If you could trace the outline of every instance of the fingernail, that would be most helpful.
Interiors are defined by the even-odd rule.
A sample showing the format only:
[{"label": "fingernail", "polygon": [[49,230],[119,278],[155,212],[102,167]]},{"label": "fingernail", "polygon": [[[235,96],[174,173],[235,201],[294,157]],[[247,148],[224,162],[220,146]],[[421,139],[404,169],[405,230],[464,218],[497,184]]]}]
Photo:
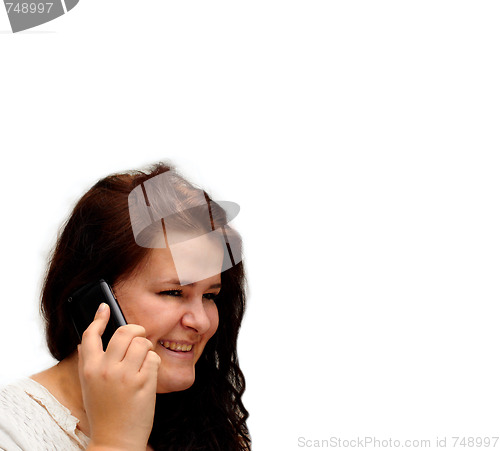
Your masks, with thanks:
[{"label": "fingernail", "polygon": [[105,303],[101,303],[98,309],[98,313],[104,312],[107,306],[107,304]]}]

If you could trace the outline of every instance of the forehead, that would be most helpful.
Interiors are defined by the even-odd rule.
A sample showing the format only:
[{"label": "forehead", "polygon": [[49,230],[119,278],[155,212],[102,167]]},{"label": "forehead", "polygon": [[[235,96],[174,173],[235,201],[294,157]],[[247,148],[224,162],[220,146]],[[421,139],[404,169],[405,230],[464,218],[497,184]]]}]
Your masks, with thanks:
[{"label": "forehead", "polygon": [[144,274],[148,279],[157,280],[177,280],[183,285],[193,283],[221,274],[224,255],[224,251],[219,241],[207,234],[198,237],[177,243],[162,249],[158,248],[152,249],[147,264],[143,270]]}]

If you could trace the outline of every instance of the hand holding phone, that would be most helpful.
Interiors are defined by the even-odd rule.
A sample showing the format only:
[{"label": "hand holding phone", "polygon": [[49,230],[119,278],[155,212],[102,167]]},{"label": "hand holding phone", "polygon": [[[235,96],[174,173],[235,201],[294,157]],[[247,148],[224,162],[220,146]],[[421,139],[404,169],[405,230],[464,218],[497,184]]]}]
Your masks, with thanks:
[{"label": "hand holding phone", "polygon": [[[104,352],[102,337],[108,328],[112,310],[107,307],[95,313],[92,321],[81,335],[82,341],[78,348],[78,369],[84,407],[90,425],[91,439],[89,449],[104,447],[112,447],[126,451],[134,451],[146,448],[153,423],[158,372],[161,361],[160,357],[153,351],[153,345],[146,337],[146,330],[141,325],[129,324],[122,325],[117,332],[112,335]],[[81,299],[86,297],[78,294],[75,306],[80,304]],[[76,320],[77,331],[83,326]],[[80,308],[74,310],[82,313]],[[89,298],[96,299],[95,295]]]}]

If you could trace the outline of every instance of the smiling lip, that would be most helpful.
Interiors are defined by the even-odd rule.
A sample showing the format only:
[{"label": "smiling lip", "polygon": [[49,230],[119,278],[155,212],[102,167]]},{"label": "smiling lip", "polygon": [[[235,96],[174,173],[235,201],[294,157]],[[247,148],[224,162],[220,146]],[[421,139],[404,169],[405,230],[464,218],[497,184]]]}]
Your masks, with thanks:
[{"label": "smiling lip", "polygon": [[194,344],[190,342],[184,341],[164,340],[160,340],[160,344],[166,348],[170,349],[174,351],[183,351],[181,352],[189,351],[193,348]]},{"label": "smiling lip", "polygon": [[170,355],[180,358],[192,359],[194,353],[194,344],[189,342],[181,341],[173,341],[165,340],[160,342],[161,347]]}]

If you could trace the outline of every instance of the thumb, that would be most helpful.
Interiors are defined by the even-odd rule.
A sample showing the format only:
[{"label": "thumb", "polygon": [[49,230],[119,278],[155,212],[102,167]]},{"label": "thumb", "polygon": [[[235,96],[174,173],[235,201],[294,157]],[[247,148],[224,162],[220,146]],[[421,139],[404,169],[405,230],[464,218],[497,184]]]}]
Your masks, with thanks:
[{"label": "thumb", "polygon": [[83,358],[91,353],[93,353],[98,350],[103,351],[103,346],[101,337],[106,329],[110,314],[110,310],[108,305],[104,303],[101,303],[95,315],[94,319],[82,335],[81,345],[79,349],[79,356]]},{"label": "thumb", "polygon": [[99,315],[103,313],[104,312],[109,309],[108,305],[104,302],[100,304],[95,316],[95,319],[97,319]]},{"label": "thumb", "polygon": [[94,318],[94,323],[96,323],[97,327],[96,326],[96,331],[101,335],[103,334],[107,324],[109,318],[110,310],[108,305],[104,302],[99,305],[99,307]]}]

